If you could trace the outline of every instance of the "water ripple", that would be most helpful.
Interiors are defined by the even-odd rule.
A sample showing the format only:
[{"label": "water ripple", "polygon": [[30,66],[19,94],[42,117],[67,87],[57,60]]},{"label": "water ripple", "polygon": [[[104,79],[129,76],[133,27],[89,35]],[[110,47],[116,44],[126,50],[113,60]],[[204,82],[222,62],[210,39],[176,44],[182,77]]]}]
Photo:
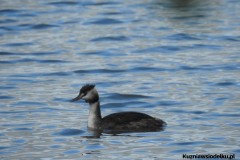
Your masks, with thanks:
[{"label": "water ripple", "polygon": [[89,6],[98,6],[111,5],[115,5],[120,4],[120,2],[106,1],[104,2],[91,2],[93,3],[89,2],[85,3],[84,5]]},{"label": "water ripple", "polygon": [[13,74],[8,77],[17,77],[16,79],[11,79],[8,81],[15,81],[22,82],[20,81],[27,82],[36,82],[34,81],[33,81],[25,79],[20,79],[19,77],[24,77],[22,78],[29,77],[33,77],[31,78],[35,77],[33,78],[40,77],[44,77],[48,76],[46,77],[53,76],[68,76],[71,74],[68,72],[52,72],[48,73],[37,73],[21,74]]},{"label": "water ripple", "polygon": [[5,86],[0,86],[0,89],[4,90],[8,90],[14,89],[18,88],[13,85],[3,85]]},{"label": "water ripple", "polygon": [[[128,102],[114,103],[108,103],[101,106],[104,108],[121,108],[125,106],[131,108],[135,107],[139,107],[143,108],[151,106],[149,104],[145,102],[135,101],[130,101],[132,102],[126,101]],[[120,99],[116,99],[117,101]]]},{"label": "water ripple", "polygon": [[[134,51],[134,53],[176,53],[180,51],[189,50],[203,49],[206,50],[221,50],[222,48],[222,47],[218,45],[214,45],[198,44],[193,44],[195,45],[187,46],[164,46],[148,47],[149,48]],[[176,40],[180,38],[179,37],[175,37]],[[189,39],[185,37],[185,40],[187,40]],[[169,39],[173,39],[175,38],[171,38]],[[183,38],[182,36],[181,38]]]},{"label": "water ripple", "polygon": [[124,23],[121,21],[116,19],[108,18],[103,18],[99,19],[93,20],[83,23],[86,25],[111,25]]},{"label": "water ripple", "polygon": [[236,113],[211,113],[210,117],[211,116],[216,117],[240,117],[240,114]]},{"label": "water ripple", "polygon": [[156,105],[161,106],[179,106],[184,104],[186,103],[174,101],[159,101],[159,103],[158,101]]},{"label": "water ripple", "polygon": [[0,13],[4,15],[4,14],[8,14],[6,15],[11,14],[15,14],[20,12],[23,10],[11,9],[2,9],[1,8]]},{"label": "water ripple", "polygon": [[95,2],[87,1],[83,2],[85,1],[81,2],[67,1],[57,1],[59,2],[54,2],[46,3],[50,5],[61,6],[72,6],[76,5],[87,6],[100,6],[107,5],[111,5],[120,4],[117,2],[112,2],[108,1],[104,2]]},{"label": "water ripple", "polygon": [[[0,20],[0,24],[13,23],[18,21],[14,19],[3,19],[5,20]],[[1,26],[0,28],[1,30]]]},{"label": "water ripple", "polygon": [[60,27],[58,25],[46,24],[39,24],[35,25],[30,25],[32,29],[46,29],[51,28]]},{"label": "water ripple", "polygon": [[63,51],[54,51],[50,52],[52,51],[46,52],[32,52],[28,53],[16,52],[6,52],[2,51],[1,53],[0,51],[0,55],[7,55],[5,56],[14,55],[21,55],[25,56],[23,55],[29,56],[27,55],[41,56],[45,56],[46,55],[47,56],[55,54],[59,54]]},{"label": "water ripple", "polygon": [[[190,66],[179,66],[179,68],[169,68],[151,67],[136,67],[125,69],[99,69],[81,70],[77,70],[72,72],[80,74],[86,73],[90,73],[94,74],[99,73],[109,73],[107,74],[113,73],[132,72],[175,72],[183,70],[188,71],[206,71],[208,72],[220,70],[232,70],[230,71],[236,70],[240,70],[240,68],[238,64],[225,64],[221,65],[208,65]],[[92,53],[95,54],[95,53],[96,52]],[[97,51],[96,54],[98,53]]]},{"label": "water ripple", "polygon": [[114,73],[123,72],[127,70],[117,69],[92,69],[90,70],[77,70],[73,72],[76,73],[81,74],[86,73]]},{"label": "water ripple", "polygon": [[199,141],[195,141],[191,142],[178,142],[174,143],[176,142],[170,144],[174,146],[176,145],[185,146],[190,146],[188,145],[192,146],[196,146],[201,145],[206,143],[207,142]]},{"label": "water ripple", "polygon": [[222,87],[227,86],[225,87],[232,86],[238,86],[238,83],[229,81],[225,81],[227,82],[220,82],[214,83],[210,83],[210,85],[217,86],[224,86]]},{"label": "water ripple", "polygon": [[64,154],[77,154],[81,151],[77,150],[67,150],[69,151],[65,151]]},{"label": "water ripple", "polygon": [[173,154],[177,154],[184,153],[182,154],[186,153],[184,154],[188,153],[188,154],[193,152],[195,150],[189,149],[176,149],[178,150],[174,150],[169,153]]},{"label": "water ripple", "polygon": [[219,65],[221,64],[215,65],[207,65],[191,66],[180,66],[179,69],[182,70],[189,70],[198,71],[196,70],[203,71],[209,71],[224,70],[230,71],[235,70],[240,70],[240,64],[236,63],[231,63],[233,64],[225,64]]},{"label": "water ripple", "polygon": [[172,17],[172,19],[179,20],[184,20],[191,19],[196,20],[197,19],[204,18],[207,16],[205,15],[193,15],[189,16],[178,16]]},{"label": "water ripple", "polygon": [[228,41],[239,42],[240,40],[240,36],[221,36],[217,38],[220,39],[224,41],[227,40]]},{"label": "water ripple", "polygon": [[25,101],[22,101],[18,102],[12,105],[17,106],[44,106],[47,104],[39,102]]},{"label": "water ripple", "polygon": [[130,39],[125,36],[108,36],[106,37],[101,37],[92,39],[89,41],[95,42],[110,41],[127,41]]},{"label": "water ripple", "polygon": [[68,76],[71,74],[67,72],[51,72],[53,73],[43,74],[43,76]]},{"label": "water ripple", "polygon": [[68,1],[60,1],[56,2],[52,2],[46,3],[50,5],[63,6],[74,5],[78,5],[79,3],[80,2]]},{"label": "water ripple", "polygon": [[14,128],[14,130],[21,131],[32,131],[32,129],[31,128],[23,127],[21,128]]},{"label": "water ripple", "polygon": [[108,50],[103,50],[101,51],[94,51],[80,52],[79,55],[91,55],[106,56],[122,56],[125,54],[121,53],[120,53]]},{"label": "water ripple", "polygon": [[13,99],[15,97],[9,96],[0,96],[0,99]]},{"label": "water ripple", "polygon": [[83,130],[75,129],[64,129],[59,132],[54,133],[53,135],[58,136],[74,136],[83,134],[85,132]]},{"label": "water ripple", "polygon": [[68,61],[58,60],[41,60],[37,59],[23,58],[25,59],[12,60],[4,61],[0,61],[0,65],[1,63],[6,64],[10,64],[25,63],[31,62],[40,63],[68,63]]},{"label": "water ripple", "polygon": [[[34,123],[20,123],[22,124],[9,123],[10,124],[4,123],[6,124],[2,124],[1,126],[10,127],[15,127],[26,126],[32,126],[36,124]],[[21,127],[24,128],[26,127]],[[29,127],[27,127],[27,128],[28,128]]]},{"label": "water ripple", "polygon": [[208,112],[196,110],[195,111],[191,111],[178,109],[169,109],[171,110],[166,110],[166,112],[171,112],[179,114],[179,113],[186,114],[184,113],[195,114],[205,114]]},{"label": "water ripple", "polygon": [[133,51],[136,53],[175,53],[181,50],[183,50],[183,47],[175,46],[159,46],[155,47],[151,47],[144,49]]},{"label": "water ripple", "polygon": [[134,13],[131,11],[125,11],[127,10],[120,12],[119,11],[105,12],[101,13],[101,15],[112,15],[110,16],[119,15],[132,14]]},{"label": "water ripple", "polygon": [[173,68],[169,69],[171,68],[167,68],[153,67],[148,67],[150,66],[146,67],[142,66],[140,67],[134,67],[130,69],[129,70],[129,71],[134,72],[163,72],[167,71],[172,72],[177,70]]},{"label": "water ripple", "polygon": [[[4,46],[15,47],[28,46],[33,45],[33,43],[31,42],[22,42],[20,43],[9,43],[4,45]],[[0,54],[1,54],[1,53],[0,52]]]},{"label": "water ripple", "polygon": [[185,33],[177,33],[179,34],[174,34],[166,37],[166,39],[173,40],[178,40],[176,41],[183,40],[199,40],[201,39],[193,35]]},{"label": "water ripple", "polygon": [[122,99],[123,100],[132,99],[147,98],[151,98],[151,96],[142,95],[138,94],[124,94],[116,93],[112,93],[106,98],[115,99],[121,100]]},{"label": "water ripple", "polygon": [[58,25],[48,24],[19,24],[21,25],[12,26],[8,26],[0,27],[0,29],[7,31],[26,31],[32,29],[38,29],[36,30],[45,29],[54,28],[59,27]]},{"label": "water ripple", "polygon": [[205,44],[196,44],[194,45],[190,48],[195,49],[209,49],[207,50],[211,49],[209,50],[216,50],[214,51],[219,50],[220,50],[223,48],[219,45],[213,45],[207,44],[209,45]]},{"label": "water ripple", "polygon": [[[2,150],[10,148],[10,146],[0,146],[0,150]],[[0,153],[1,155],[1,151]]]}]

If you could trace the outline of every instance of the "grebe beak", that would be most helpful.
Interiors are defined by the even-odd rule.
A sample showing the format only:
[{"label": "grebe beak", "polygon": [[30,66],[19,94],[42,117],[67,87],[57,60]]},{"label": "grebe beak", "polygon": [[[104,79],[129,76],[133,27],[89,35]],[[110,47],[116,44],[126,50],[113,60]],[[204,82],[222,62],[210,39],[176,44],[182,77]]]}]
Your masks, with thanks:
[{"label": "grebe beak", "polygon": [[84,97],[84,94],[80,94],[75,98],[70,101],[73,102],[74,102],[79,100],[82,99],[83,95]]}]

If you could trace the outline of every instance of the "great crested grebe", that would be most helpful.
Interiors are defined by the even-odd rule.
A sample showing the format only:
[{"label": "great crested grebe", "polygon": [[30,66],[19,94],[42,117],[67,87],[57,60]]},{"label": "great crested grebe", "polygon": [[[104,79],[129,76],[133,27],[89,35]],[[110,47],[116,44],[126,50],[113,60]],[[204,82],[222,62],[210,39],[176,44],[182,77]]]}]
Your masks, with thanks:
[{"label": "great crested grebe", "polygon": [[163,120],[155,118],[143,113],[135,112],[124,112],[114,113],[109,115],[102,118],[101,114],[99,96],[94,84],[85,84],[80,90],[79,94],[76,98],[72,99],[72,102],[82,99],[87,103],[89,103],[90,108],[89,111],[88,124],[88,128],[92,130],[99,130],[103,132],[113,132],[117,133],[124,132],[144,132],[161,131],[166,124]]}]

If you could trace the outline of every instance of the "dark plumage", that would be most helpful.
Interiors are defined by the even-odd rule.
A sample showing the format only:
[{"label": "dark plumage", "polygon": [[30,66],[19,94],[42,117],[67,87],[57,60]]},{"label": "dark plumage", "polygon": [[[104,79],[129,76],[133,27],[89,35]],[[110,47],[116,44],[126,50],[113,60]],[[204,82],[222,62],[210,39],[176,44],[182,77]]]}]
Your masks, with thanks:
[{"label": "dark plumage", "polygon": [[83,93],[85,94],[89,91],[95,87],[95,85],[93,84],[87,84],[83,86],[80,90],[80,94]]},{"label": "dark plumage", "polygon": [[143,113],[135,112],[121,112],[117,113],[114,113],[104,117],[102,120],[101,127],[104,131],[109,132],[140,132],[155,131],[159,131],[163,129],[163,128],[166,124],[165,122],[159,119],[155,118]]},{"label": "dark plumage", "polygon": [[95,89],[95,85],[91,84],[88,84],[83,86],[80,90],[79,95],[71,101],[76,101],[80,99],[84,99],[90,106],[90,108],[88,120],[88,127],[91,129],[96,130],[100,130],[104,132],[111,133],[132,132],[142,132],[159,131],[163,129],[166,124],[163,120],[155,118],[143,113],[135,112],[124,112],[114,113],[102,118],[100,108],[99,96],[97,90]]}]

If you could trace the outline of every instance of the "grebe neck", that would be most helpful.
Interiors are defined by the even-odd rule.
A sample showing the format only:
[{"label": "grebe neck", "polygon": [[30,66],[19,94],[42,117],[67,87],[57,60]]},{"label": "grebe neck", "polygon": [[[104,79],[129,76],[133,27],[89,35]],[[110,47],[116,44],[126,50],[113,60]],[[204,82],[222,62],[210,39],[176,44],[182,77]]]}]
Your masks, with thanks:
[{"label": "grebe neck", "polygon": [[99,101],[95,101],[97,102],[89,103],[90,106],[88,120],[88,127],[91,129],[99,129],[101,122],[102,118],[101,116],[100,103]]}]

